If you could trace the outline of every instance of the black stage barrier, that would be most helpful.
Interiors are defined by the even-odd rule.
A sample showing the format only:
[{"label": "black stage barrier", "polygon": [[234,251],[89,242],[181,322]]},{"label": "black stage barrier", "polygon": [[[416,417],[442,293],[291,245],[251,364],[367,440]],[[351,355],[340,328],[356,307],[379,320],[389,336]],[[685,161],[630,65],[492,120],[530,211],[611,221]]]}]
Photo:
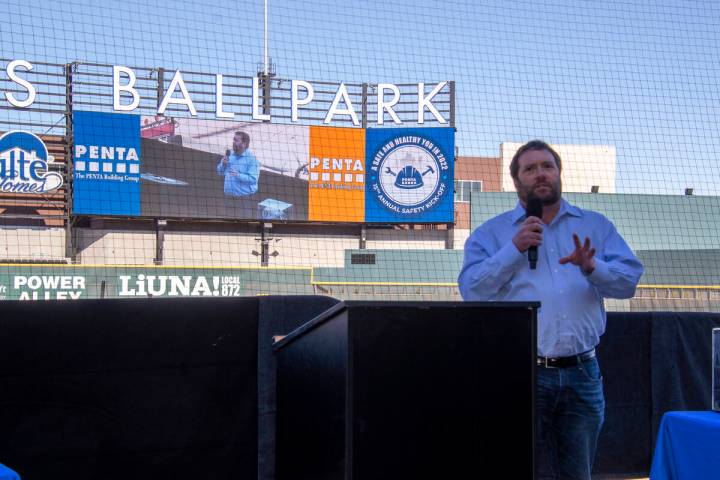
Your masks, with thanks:
[{"label": "black stage barrier", "polygon": [[338,479],[463,478],[496,471],[513,478],[532,478],[533,466],[533,403],[536,361],[535,319],[537,303],[344,302],[277,342],[277,479]]},{"label": "black stage barrier", "polygon": [[[7,463],[27,479],[228,478],[256,478],[274,480],[275,366],[270,337],[288,333],[338,302],[327,296],[220,299],[147,299],[28,302],[0,302],[0,462]],[[648,474],[660,417],[668,410],[701,410],[710,408],[711,359],[711,328],[720,326],[720,313],[625,313],[609,312],[607,329],[598,351],[604,378],[607,405],[605,425],[600,437],[595,472],[599,474]],[[391,335],[372,340],[389,351],[412,340],[412,336],[397,339]],[[496,388],[491,393],[501,399],[503,390]]]},{"label": "black stage barrier", "polygon": [[605,420],[598,443],[594,472],[606,474],[636,474],[640,477],[648,475],[652,444],[652,434],[650,412],[651,408],[650,359],[650,315],[646,313],[631,313],[613,312],[608,314],[607,328],[598,348],[598,359],[602,373],[606,401]]},{"label": "black stage barrier", "polygon": [[712,349],[711,330],[720,326],[720,313],[698,313],[652,312],[651,361],[651,382],[653,386],[652,409],[653,443],[656,437],[662,415],[669,410],[711,410]]},{"label": "black stage barrier", "polygon": [[271,480],[275,478],[275,430],[276,408],[276,359],[273,353],[272,342],[273,337],[287,334],[337,304],[338,300],[331,297],[319,296],[269,296],[259,298],[258,367],[259,410],[259,479],[264,480]]},{"label": "black stage barrier", "polygon": [[2,302],[0,322],[0,459],[27,480],[58,479],[248,479],[257,478],[257,333],[258,301],[254,298],[214,299],[146,299],[31,302]]},{"label": "black stage barrier", "polygon": [[608,314],[607,330],[601,341],[598,353],[604,380],[606,399],[606,420],[599,442],[594,472],[600,474],[628,474],[646,476],[649,472],[660,420],[664,412],[680,410],[710,410],[711,403],[711,329],[720,326],[720,313],[677,312],[613,313]]}]

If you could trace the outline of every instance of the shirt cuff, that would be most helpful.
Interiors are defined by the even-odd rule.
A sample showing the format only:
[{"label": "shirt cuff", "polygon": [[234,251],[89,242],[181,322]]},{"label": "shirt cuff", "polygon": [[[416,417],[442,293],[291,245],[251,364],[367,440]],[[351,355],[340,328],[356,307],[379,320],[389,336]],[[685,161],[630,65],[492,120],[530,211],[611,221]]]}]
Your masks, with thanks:
[{"label": "shirt cuff", "polygon": [[522,260],[527,258],[526,255],[527,252],[520,252],[512,241],[511,241],[500,249],[496,254],[495,258],[500,265],[510,267],[515,266],[520,264]]},{"label": "shirt cuff", "polygon": [[595,268],[592,273],[586,276],[588,280],[595,284],[600,284],[611,280],[611,273],[609,268],[608,263],[602,260],[595,258]]}]

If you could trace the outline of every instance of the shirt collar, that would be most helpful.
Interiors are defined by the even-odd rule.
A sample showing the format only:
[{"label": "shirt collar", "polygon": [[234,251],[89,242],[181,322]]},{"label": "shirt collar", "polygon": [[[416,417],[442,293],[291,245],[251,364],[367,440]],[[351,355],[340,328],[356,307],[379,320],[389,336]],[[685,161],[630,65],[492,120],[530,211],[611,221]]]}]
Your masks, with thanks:
[{"label": "shirt collar", "polygon": [[[561,217],[566,214],[577,217],[582,217],[582,212],[579,208],[574,206],[570,204],[565,200],[561,198],[560,208],[554,220]],[[511,211],[511,217],[513,224],[515,224],[525,219],[525,209],[522,205],[518,199],[515,209]]]}]

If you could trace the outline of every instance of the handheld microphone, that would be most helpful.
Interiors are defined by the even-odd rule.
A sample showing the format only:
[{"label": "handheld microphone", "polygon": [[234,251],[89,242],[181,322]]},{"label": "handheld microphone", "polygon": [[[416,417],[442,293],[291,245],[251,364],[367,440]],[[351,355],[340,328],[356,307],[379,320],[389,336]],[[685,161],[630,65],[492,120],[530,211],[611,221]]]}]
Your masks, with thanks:
[{"label": "handheld microphone", "polygon": [[[542,219],[543,211],[543,205],[541,200],[536,197],[531,197],[527,199],[526,208],[526,217],[534,216]],[[529,266],[531,270],[536,269],[538,258],[538,246],[530,246],[528,249],[528,256]]]},{"label": "handheld microphone", "polygon": [[231,154],[231,150],[230,149],[226,149],[225,156],[229,158],[230,154]]}]

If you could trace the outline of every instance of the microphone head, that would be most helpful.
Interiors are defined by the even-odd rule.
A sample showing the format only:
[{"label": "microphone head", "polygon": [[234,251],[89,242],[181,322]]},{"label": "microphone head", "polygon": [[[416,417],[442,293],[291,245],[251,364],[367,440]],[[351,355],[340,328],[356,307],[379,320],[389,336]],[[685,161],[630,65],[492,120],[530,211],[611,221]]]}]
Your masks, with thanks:
[{"label": "microphone head", "polygon": [[542,218],[543,212],[543,206],[542,201],[539,197],[532,196],[527,199],[526,206],[526,217],[534,216],[535,217]]},{"label": "microphone head", "polygon": [[226,149],[226,151],[225,156],[229,157],[231,153],[231,150],[230,149]]}]

